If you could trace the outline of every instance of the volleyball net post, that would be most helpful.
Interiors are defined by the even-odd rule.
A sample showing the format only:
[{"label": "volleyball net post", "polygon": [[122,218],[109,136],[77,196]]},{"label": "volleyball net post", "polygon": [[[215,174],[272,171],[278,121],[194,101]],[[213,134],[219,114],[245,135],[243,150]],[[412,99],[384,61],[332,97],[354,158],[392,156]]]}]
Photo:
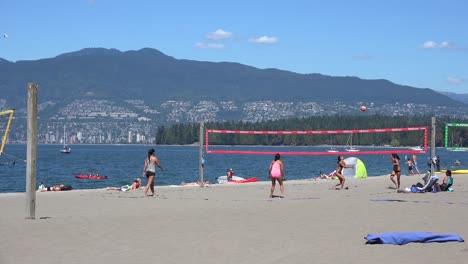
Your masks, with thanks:
[{"label": "volleyball net post", "polygon": [[[276,131],[264,130],[260,131],[252,130],[229,130],[207,129],[205,131],[205,152],[208,154],[229,154],[252,155],[274,155],[278,153],[282,155],[311,156],[336,155],[348,155],[351,153],[354,155],[369,155],[392,154],[425,154],[428,150],[428,127],[408,127],[404,128],[388,128],[366,129],[340,130],[310,130],[280,131]],[[227,134],[250,135],[328,135],[351,134],[387,133],[396,132],[415,132],[418,131],[423,131],[424,133],[423,139],[424,141],[422,150],[415,150],[411,149],[407,150],[403,149],[383,150],[367,150],[355,152],[340,151],[336,152],[318,151],[265,151],[243,150],[224,150],[210,149],[209,142],[209,134]]]},{"label": "volleyball net post", "polygon": [[205,186],[204,185],[204,165],[203,148],[204,142],[203,144],[204,127],[204,123],[202,122],[200,123],[199,138],[199,182],[201,187]]}]

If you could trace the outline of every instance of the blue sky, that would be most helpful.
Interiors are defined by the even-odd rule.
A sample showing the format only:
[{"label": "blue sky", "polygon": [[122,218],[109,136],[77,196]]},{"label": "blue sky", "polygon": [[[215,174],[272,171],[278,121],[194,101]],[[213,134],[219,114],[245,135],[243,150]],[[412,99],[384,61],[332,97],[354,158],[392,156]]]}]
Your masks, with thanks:
[{"label": "blue sky", "polygon": [[237,62],[260,68],[275,68],[301,73],[318,73],[335,76],[355,76],[365,79],[386,79],[399,84],[450,92],[468,93],[468,1],[456,0],[411,0],[313,1],[292,0],[288,1],[263,0],[211,1],[207,0],[187,1],[174,0],[170,1],[90,0],[45,0],[39,1],[11,0],[0,0],[0,57],[12,61],[48,58],[64,53],[91,47],[115,48],[122,51],[135,50],[147,47],[154,48],[178,59]]}]

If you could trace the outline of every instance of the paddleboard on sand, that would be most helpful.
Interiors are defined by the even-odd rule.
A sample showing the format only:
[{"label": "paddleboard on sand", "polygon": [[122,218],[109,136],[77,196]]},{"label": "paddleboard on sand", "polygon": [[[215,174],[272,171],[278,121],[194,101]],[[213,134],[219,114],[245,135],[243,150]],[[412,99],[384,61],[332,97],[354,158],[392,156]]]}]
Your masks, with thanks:
[{"label": "paddleboard on sand", "polygon": [[257,182],[258,180],[258,179],[253,177],[249,178],[246,179],[238,176],[234,176],[232,177],[232,181],[227,182],[227,176],[219,176],[217,179],[218,183],[224,183],[233,184],[240,183]]},{"label": "paddleboard on sand", "polygon": [[[468,169],[463,169],[461,170],[453,170],[451,171],[453,175],[454,174],[468,174]],[[445,170],[441,170],[442,173],[444,173],[447,171]]]}]

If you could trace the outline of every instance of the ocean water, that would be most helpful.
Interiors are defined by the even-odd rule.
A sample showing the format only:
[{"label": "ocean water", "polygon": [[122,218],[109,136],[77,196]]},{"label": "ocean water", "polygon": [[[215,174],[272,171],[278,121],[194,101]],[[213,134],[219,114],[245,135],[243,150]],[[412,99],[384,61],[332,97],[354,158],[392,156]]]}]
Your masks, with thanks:
[{"label": "ocean water", "polygon": [[[72,145],[72,154],[63,154],[59,152],[61,145],[38,145],[37,156],[37,184],[41,181],[49,186],[60,184],[70,184],[75,189],[89,189],[104,188],[108,186],[119,186],[130,183],[137,177],[142,177],[143,164],[150,146],[136,145]],[[161,146],[156,147],[156,154],[165,172],[157,171],[156,186],[169,185],[176,185],[182,182],[193,182],[198,180],[199,146]],[[234,175],[246,178],[251,177],[257,177],[261,181],[268,181],[268,167],[273,157],[269,155],[204,154],[205,162],[204,179],[215,183],[217,176],[225,175],[227,168],[234,168]],[[24,192],[26,179],[26,165],[24,161],[26,154],[26,145],[6,145],[4,155],[0,156],[0,192]],[[308,179],[318,176],[321,171],[328,173],[336,169],[337,163],[337,156],[293,156],[283,155],[282,159],[285,165],[285,176],[287,180],[300,179]],[[350,153],[344,157],[355,156],[361,159],[366,166],[369,176],[387,175],[391,172],[392,166],[388,155],[358,155]],[[435,153],[441,157],[441,169],[468,169],[468,152],[456,152],[448,151],[442,148],[437,148]],[[218,148],[242,150],[277,151],[324,151],[329,148],[321,147],[260,147],[226,146]],[[80,174],[86,174],[90,172],[108,176],[107,180],[96,180],[78,179],[73,176]],[[426,163],[430,152],[426,154],[418,154],[418,162],[421,173],[427,171]],[[407,173],[407,167],[403,164],[405,155],[400,155],[403,175]],[[454,166],[454,160],[459,160],[462,165]],[[16,164],[11,166],[13,160],[12,156],[17,157]],[[373,148],[373,150],[389,150],[384,148]],[[142,178],[144,185],[147,179]]]}]

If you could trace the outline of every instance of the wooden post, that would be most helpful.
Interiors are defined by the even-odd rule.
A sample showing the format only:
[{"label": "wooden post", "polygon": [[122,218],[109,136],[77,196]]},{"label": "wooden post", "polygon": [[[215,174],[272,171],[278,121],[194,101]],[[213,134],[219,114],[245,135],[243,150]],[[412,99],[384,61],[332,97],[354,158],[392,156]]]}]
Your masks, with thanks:
[{"label": "wooden post", "polygon": [[204,123],[202,122],[200,123],[199,146],[199,178],[200,186],[204,186],[204,162],[203,151],[204,139],[203,141],[204,133]]},{"label": "wooden post", "polygon": [[27,153],[26,176],[26,219],[35,219],[36,199],[36,176],[37,154],[37,93],[38,85],[34,83],[28,83],[27,114]]},{"label": "wooden post", "polygon": [[435,174],[435,170],[434,157],[436,156],[435,151],[435,144],[436,126],[436,117],[432,117],[431,120],[431,152],[430,156],[431,168],[431,176],[434,176]]}]

